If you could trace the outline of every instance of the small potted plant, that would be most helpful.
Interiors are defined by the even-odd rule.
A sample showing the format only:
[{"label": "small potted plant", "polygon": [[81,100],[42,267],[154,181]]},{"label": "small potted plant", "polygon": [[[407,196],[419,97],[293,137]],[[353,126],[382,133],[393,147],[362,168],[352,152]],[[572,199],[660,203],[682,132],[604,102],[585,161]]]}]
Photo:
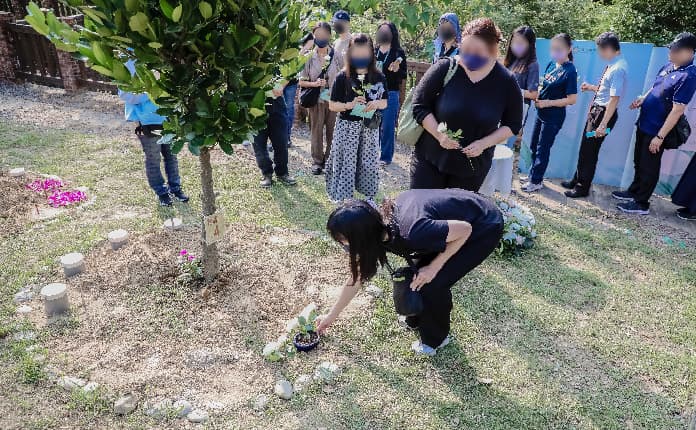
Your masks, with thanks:
[{"label": "small potted plant", "polygon": [[300,315],[297,319],[298,324],[297,327],[297,332],[293,338],[293,344],[297,350],[307,352],[315,348],[318,344],[320,339],[319,335],[316,331],[316,324],[317,312],[313,309],[306,315]]}]

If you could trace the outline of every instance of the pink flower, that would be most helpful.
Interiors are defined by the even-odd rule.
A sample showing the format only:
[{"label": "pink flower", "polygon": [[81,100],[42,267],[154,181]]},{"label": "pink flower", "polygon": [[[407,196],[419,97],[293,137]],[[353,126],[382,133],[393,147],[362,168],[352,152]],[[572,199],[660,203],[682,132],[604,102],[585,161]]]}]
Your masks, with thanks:
[{"label": "pink flower", "polygon": [[179,254],[182,256],[184,256],[188,254],[188,251],[186,249],[182,249]]},{"label": "pink flower", "polygon": [[188,255],[188,261],[193,261],[195,258],[193,255]]}]

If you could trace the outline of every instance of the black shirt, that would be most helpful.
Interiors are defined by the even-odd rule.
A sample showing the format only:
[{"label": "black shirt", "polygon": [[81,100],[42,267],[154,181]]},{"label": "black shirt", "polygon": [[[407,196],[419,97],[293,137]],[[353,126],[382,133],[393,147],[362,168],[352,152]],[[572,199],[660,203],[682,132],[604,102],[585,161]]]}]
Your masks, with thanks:
[{"label": "black shirt", "polygon": [[[366,74],[364,83],[361,83],[357,77],[351,79],[347,78],[345,72],[340,72],[337,76],[331,92],[331,101],[343,103],[349,103],[358,95],[355,90],[360,91],[365,87],[365,98],[369,101],[389,98],[385,85],[385,77],[381,73],[373,77],[371,82]],[[360,121],[364,119],[350,114],[351,110],[340,112],[340,118],[345,120],[354,121]]]},{"label": "black shirt", "polygon": [[[414,90],[413,103],[413,116],[420,125],[428,114],[433,114],[439,123],[446,122],[450,131],[462,130],[460,145],[463,147],[494,132],[500,126],[508,126],[515,135],[519,132],[522,122],[523,101],[520,89],[515,78],[503,65],[496,63],[490,73],[478,83],[472,83],[462,66],[458,66],[455,74],[443,90],[442,85],[450,65],[450,59],[441,60],[430,68]],[[415,149],[419,155],[434,164],[441,172],[461,177],[476,176],[488,172],[492,161],[494,147],[487,148],[481,155],[470,160],[458,150],[447,150],[441,147],[438,141],[428,132],[424,131]]]},{"label": "black shirt", "polygon": [[476,240],[480,235],[494,232],[499,235],[503,227],[503,215],[494,203],[489,199],[476,193],[460,189],[412,189],[402,193],[396,198],[392,219],[390,223],[391,239],[385,246],[389,251],[402,256],[409,255],[416,257],[445,251],[447,237],[449,232],[448,220],[466,221],[472,225],[472,234],[468,240]]},{"label": "black shirt", "polygon": [[[377,68],[380,69],[379,65],[381,64],[381,72],[385,75],[386,79],[387,87],[389,91],[399,91],[401,83],[407,76],[407,65],[405,52],[401,49],[391,49],[385,53],[381,52],[379,48],[376,48],[375,53],[377,64]],[[389,70],[389,66],[398,58],[402,59],[397,73]]]}]

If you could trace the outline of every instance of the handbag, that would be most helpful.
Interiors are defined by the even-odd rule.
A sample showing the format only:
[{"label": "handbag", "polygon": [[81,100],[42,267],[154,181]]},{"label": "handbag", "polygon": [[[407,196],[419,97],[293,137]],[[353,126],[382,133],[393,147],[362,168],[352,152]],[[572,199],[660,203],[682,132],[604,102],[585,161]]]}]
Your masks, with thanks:
[{"label": "handbag", "polygon": [[365,128],[370,129],[376,129],[380,127],[382,120],[382,112],[380,111],[375,111],[374,115],[370,118],[364,118],[363,120],[363,124]]},{"label": "handbag", "polygon": [[[415,87],[410,89],[405,98],[402,109],[399,115],[397,134],[397,140],[408,145],[414,146],[420,138],[424,129],[415,119],[413,115],[413,95]],[[456,72],[457,68],[457,62],[455,58],[450,57],[449,60],[450,63],[448,71],[444,79],[441,91],[450,81]]]},{"label": "handbag", "polygon": [[[299,99],[299,103],[301,107],[307,108],[311,108],[317,105],[320,97],[322,88],[318,87],[303,87],[300,91]],[[334,55],[334,51],[332,48],[329,53],[330,58],[328,64],[322,70],[317,79],[321,79],[325,76],[326,72],[331,64]]]},{"label": "handbag", "polygon": [[393,298],[396,312],[400,315],[409,316],[413,316],[421,314],[424,306],[422,297],[420,291],[413,291],[410,286],[415,276],[418,272],[418,268],[410,256],[402,255],[408,264],[408,266],[403,267],[393,270],[388,261],[386,262],[386,266],[391,275],[393,287]]}]

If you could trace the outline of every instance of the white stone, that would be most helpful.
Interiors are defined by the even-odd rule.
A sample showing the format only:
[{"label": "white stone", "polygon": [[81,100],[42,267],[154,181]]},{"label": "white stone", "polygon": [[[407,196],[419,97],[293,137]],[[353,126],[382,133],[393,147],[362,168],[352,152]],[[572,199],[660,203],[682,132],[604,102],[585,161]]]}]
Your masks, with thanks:
[{"label": "white stone", "polygon": [[70,253],[65,255],[60,258],[60,262],[63,268],[68,269],[73,269],[81,266],[84,262],[84,258],[83,254],[76,252]]},{"label": "white stone", "polygon": [[256,397],[256,398],[253,406],[255,410],[259,411],[263,411],[266,407],[269,401],[269,397],[265,394],[261,394]]},{"label": "white stone", "polygon": [[24,168],[22,167],[18,167],[20,168],[14,168],[9,171],[9,176],[12,177],[20,177],[24,176],[26,172]]},{"label": "white stone", "polygon": [[77,388],[84,387],[87,383],[84,379],[73,377],[67,376],[63,376],[58,379],[57,384],[66,390],[71,391]]},{"label": "white stone", "polygon": [[125,415],[131,412],[137,408],[138,398],[136,394],[130,393],[116,400],[114,404],[114,413],[118,415]]},{"label": "white stone", "polygon": [[99,384],[96,382],[89,382],[82,387],[83,391],[87,393],[95,391],[99,388]]},{"label": "white stone", "polygon": [[285,379],[281,379],[276,382],[274,389],[275,394],[279,396],[279,397],[283,399],[288,400],[292,397],[293,393],[293,388],[291,383]]},{"label": "white stone", "polygon": [[17,308],[17,313],[22,314],[27,314],[31,312],[33,310],[31,306],[26,305],[22,305]]},{"label": "white stone", "polygon": [[187,401],[182,399],[183,400],[178,400],[173,403],[172,407],[174,411],[176,411],[178,418],[182,418],[188,415],[193,409],[191,403]]},{"label": "white stone", "polygon": [[126,230],[120,229],[109,232],[107,236],[108,240],[111,244],[113,249],[117,249],[125,244],[128,240],[129,234]]},{"label": "white stone", "polygon": [[85,186],[82,186],[74,188],[78,191],[81,191],[82,193],[87,194],[89,190],[89,188]]},{"label": "white stone", "polygon": [[314,379],[316,379],[326,383],[330,383],[334,382],[337,377],[341,373],[341,369],[335,364],[328,361],[324,361],[318,365],[315,371],[314,375]]},{"label": "white stone", "polygon": [[180,229],[183,225],[183,221],[179,218],[174,217],[176,218],[171,218],[164,221],[163,227],[166,229],[172,230],[176,230]]},{"label": "white stone", "polygon": [[187,419],[191,422],[196,423],[202,423],[207,422],[209,418],[208,413],[203,410],[199,409],[196,409],[191,412],[187,415]]},{"label": "white stone", "polygon": [[31,290],[23,289],[21,291],[17,292],[14,296],[14,302],[17,303],[21,303],[29,301],[33,298],[34,293]]},{"label": "white stone", "polygon": [[383,296],[383,289],[373,284],[369,284],[366,288],[366,290],[365,290],[367,294],[374,298],[379,298]]},{"label": "white stone", "polygon": [[41,294],[44,299],[45,312],[48,318],[65,313],[69,310],[69,300],[67,292],[67,285],[60,283],[53,283],[45,286],[41,289]]},{"label": "white stone", "polygon": [[22,331],[18,332],[13,335],[13,339],[16,341],[28,341],[33,340],[36,338],[36,334],[32,331]]},{"label": "white stone", "polygon": [[304,374],[306,375],[300,375],[295,381],[293,385],[294,385],[294,390],[298,392],[303,390],[312,384],[312,377],[309,375]]}]

